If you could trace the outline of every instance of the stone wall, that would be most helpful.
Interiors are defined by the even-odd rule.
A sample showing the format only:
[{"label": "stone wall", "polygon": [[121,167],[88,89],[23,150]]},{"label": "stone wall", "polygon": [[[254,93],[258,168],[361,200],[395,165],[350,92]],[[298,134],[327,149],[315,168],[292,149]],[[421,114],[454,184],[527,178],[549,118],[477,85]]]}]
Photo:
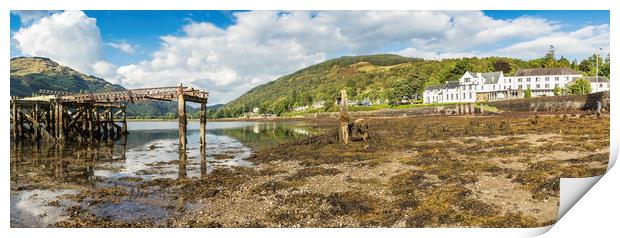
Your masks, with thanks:
[{"label": "stone wall", "polygon": [[495,107],[503,111],[566,111],[589,110],[596,110],[597,101],[602,101],[604,110],[609,110],[609,92],[600,92],[584,95],[571,95],[547,97],[540,97],[525,99],[521,99],[490,102],[484,104]]}]

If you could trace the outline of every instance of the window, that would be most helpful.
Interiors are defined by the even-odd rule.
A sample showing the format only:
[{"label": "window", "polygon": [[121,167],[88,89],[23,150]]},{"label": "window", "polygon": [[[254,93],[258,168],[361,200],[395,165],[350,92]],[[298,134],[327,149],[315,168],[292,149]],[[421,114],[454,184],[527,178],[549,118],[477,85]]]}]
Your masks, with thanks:
[{"label": "window", "polygon": [[470,82],[470,78],[464,78],[464,82]]},{"label": "window", "polygon": [[531,80],[531,78],[526,78],[526,82],[530,82]]},{"label": "window", "polygon": [[559,88],[559,84],[555,84],[555,87],[558,88]]},{"label": "window", "polygon": [[523,88],[522,85],[518,85],[518,89],[522,89]]},{"label": "window", "polygon": [[540,84],[536,84],[536,87],[537,89],[540,88]]},{"label": "window", "polygon": [[568,77],[566,77],[565,80],[568,81],[571,79]]},{"label": "window", "polygon": [[603,84],[601,83],[600,82],[599,87],[603,87]]},{"label": "window", "polygon": [[509,77],[508,82],[509,83],[511,83],[511,79]]},{"label": "window", "polygon": [[518,82],[522,82],[522,78],[518,78]]},{"label": "window", "polygon": [[495,90],[495,85],[492,85],[493,90]]},{"label": "window", "polygon": [[539,77],[536,77],[535,80],[537,82],[539,82]]},{"label": "window", "polygon": [[545,84],[545,88],[549,88],[549,84]]},{"label": "window", "polygon": [[550,78],[549,77],[545,77],[545,81],[549,81]]},{"label": "window", "polygon": [[555,77],[555,81],[559,81],[559,77]]}]

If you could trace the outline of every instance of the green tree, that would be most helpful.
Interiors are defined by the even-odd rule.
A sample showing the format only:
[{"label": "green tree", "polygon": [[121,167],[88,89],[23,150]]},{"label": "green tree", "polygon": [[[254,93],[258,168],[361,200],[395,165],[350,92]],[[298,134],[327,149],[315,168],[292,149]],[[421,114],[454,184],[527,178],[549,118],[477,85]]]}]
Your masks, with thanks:
[{"label": "green tree", "polygon": [[544,58],[546,62],[551,63],[553,63],[554,62],[556,58],[555,53],[555,49],[553,45],[550,45],[550,46]]},{"label": "green tree", "polygon": [[589,74],[589,72],[593,71],[594,66],[593,66],[592,62],[588,59],[583,59],[578,66],[578,70],[587,74]]},{"label": "green tree", "polygon": [[584,79],[577,79],[576,81],[568,86],[568,89],[569,93],[574,94],[588,94],[592,91],[590,82],[588,80]]},{"label": "green tree", "polygon": [[459,79],[464,73],[468,71],[472,71],[472,66],[469,61],[469,59],[463,59],[459,61],[458,61],[455,65],[449,72],[445,80],[450,81]]},{"label": "green tree", "polygon": [[555,86],[554,91],[553,89],[554,95],[554,96],[558,96],[562,95],[562,90],[559,86]]},{"label": "green tree", "polygon": [[531,98],[532,96],[532,91],[530,87],[531,86],[527,86],[527,88],[524,93],[524,98]]},{"label": "green tree", "polygon": [[498,60],[493,63],[493,67],[494,71],[501,71],[505,74],[508,74],[512,69],[511,64],[503,60]]}]

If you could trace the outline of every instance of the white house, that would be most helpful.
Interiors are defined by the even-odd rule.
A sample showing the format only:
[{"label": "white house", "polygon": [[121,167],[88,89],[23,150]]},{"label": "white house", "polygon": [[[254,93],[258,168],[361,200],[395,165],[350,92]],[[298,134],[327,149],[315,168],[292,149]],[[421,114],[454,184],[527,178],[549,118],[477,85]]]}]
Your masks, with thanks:
[{"label": "white house", "polygon": [[530,69],[519,69],[514,76],[509,77],[505,77],[501,71],[484,73],[467,72],[456,81],[448,81],[444,85],[432,86],[427,87],[423,95],[423,99],[424,103],[472,102],[504,100],[519,98],[523,98],[524,92],[527,88],[531,89],[533,97],[544,96],[553,96],[555,87],[564,88],[579,78],[584,78],[590,81],[592,88],[592,92],[609,91],[609,79],[602,77],[585,77],[579,72],[569,68],[532,68]]}]

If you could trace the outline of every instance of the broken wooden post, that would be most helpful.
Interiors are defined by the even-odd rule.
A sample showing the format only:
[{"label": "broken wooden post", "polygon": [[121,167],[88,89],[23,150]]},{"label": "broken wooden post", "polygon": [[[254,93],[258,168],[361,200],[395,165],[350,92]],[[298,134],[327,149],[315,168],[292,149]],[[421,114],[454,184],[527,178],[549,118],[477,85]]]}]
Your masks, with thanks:
[{"label": "broken wooden post", "polygon": [[341,142],[345,144],[349,144],[349,134],[348,123],[349,125],[348,106],[347,94],[346,90],[340,90],[341,96],[340,105],[341,103],[340,112],[340,130],[339,137]]},{"label": "broken wooden post", "polygon": [[12,133],[14,139],[17,140],[18,138],[18,111],[16,97],[14,97],[11,99],[12,111],[12,118],[13,116],[12,124],[13,128]]},{"label": "broken wooden post", "polygon": [[183,151],[179,153],[185,153],[187,141],[186,135],[187,121],[185,103],[185,95],[183,94],[183,90],[182,86],[177,87],[178,103],[178,113],[179,135],[179,148]]},{"label": "broken wooden post", "polygon": [[122,120],[121,135],[126,135],[128,134],[127,127],[126,108],[126,106],[122,106],[121,108]]},{"label": "broken wooden post", "polygon": [[200,133],[200,145],[201,153],[202,151],[203,153],[206,148],[206,140],[205,136],[206,130],[206,103],[204,102],[202,102],[200,108],[200,129],[199,127]]},{"label": "broken wooden post", "polygon": [[[39,124],[40,126],[39,109],[39,103],[35,103],[34,109],[33,112],[33,118],[35,122],[34,124],[33,122],[34,135],[33,139],[38,140],[40,137],[40,129]],[[36,122],[36,127],[35,125]]]},{"label": "broken wooden post", "polygon": [[87,111],[88,123],[87,121],[88,127],[89,139],[90,143],[93,143],[94,141],[94,119],[93,108],[90,106],[87,107]]},{"label": "broken wooden post", "polygon": [[115,139],[115,124],[114,120],[113,107],[110,107],[108,112],[109,122],[109,140],[112,141]]},{"label": "broken wooden post", "polygon": [[57,105],[58,115],[57,113],[58,123],[58,135],[57,139],[61,141],[63,141],[65,136],[64,133],[64,109],[63,104],[59,101],[58,101]]}]

